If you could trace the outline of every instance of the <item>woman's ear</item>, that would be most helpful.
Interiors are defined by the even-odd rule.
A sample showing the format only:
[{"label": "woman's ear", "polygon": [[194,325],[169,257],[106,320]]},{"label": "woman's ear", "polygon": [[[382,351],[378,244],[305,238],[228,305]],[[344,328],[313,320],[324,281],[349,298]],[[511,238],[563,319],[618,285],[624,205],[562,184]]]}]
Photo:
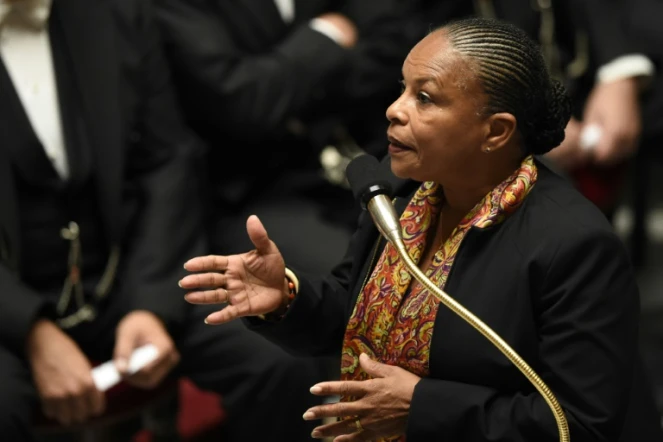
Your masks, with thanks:
[{"label": "woman's ear", "polygon": [[514,137],[517,130],[517,122],[515,116],[509,113],[503,112],[491,115],[486,121],[487,127],[486,136],[482,146],[482,151],[486,153],[494,152],[509,144],[509,143]]}]

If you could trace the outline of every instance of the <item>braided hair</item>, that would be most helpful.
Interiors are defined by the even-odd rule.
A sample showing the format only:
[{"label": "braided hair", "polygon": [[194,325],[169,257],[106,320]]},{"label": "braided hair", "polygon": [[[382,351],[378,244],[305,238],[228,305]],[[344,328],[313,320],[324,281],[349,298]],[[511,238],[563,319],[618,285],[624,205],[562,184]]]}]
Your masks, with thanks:
[{"label": "braided hair", "polygon": [[551,78],[537,44],[523,31],[514,25],[496,20],[480,18],[471,18],[450,23],[442,28],[453,48],[471,60],[477,69],[477,76],[488,98],[484,111],[486,115],[502,112],[507,112],[515,116],[528,153],[537,154],[544,154],[560,144],[564,139],[564,130],[571,116],[571,102],[562,84]]}]

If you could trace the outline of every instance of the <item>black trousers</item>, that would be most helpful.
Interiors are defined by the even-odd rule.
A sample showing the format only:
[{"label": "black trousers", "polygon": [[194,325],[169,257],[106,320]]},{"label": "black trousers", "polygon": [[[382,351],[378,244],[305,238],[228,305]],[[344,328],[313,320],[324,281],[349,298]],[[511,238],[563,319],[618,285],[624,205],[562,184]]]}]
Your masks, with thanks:
[{"label": "black trousers", "polygon": [[[309,440],[314,424],[303,421],[302,415],[306,409],[321,401],[310,394],[309,388],[316,383],[333,377],[339,365],[329,359],[295,358],[260,336],[246,329],[241,321],[219,326],[207,326],[202,319],[214,309],[207,306],[189,306],[183,302],[183,308],[189,309],[188,322],[174,337],[182,357],[176,373],[188,377],[201,388],[221,394],[227,417],[223,430],[225,442],[300,441]],[[0,346],[0,439],[15,442],[34,441],[30,430],[32,420],[39,410],[39,399],[33,384],[28,363],[24,358]],[[82,325],[69,332],[91,360],[105,361],[111,359],[116,325],[125,312],[117,306],[111,306],[93,323]]]}]

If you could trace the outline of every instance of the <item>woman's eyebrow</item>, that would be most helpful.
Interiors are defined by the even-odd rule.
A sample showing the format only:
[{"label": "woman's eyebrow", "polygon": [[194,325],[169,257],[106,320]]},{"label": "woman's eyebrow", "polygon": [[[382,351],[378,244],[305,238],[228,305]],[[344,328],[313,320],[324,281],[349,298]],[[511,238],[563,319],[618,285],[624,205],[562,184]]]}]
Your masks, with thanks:
[{"label": "woman's eyebrow", "polygon": [[[415,84],[420,85],[431,82],[437,84],[438,80],[435,77],[431,76],[427,76],[423,77],[417,77],[411,80],[410,81],[410,82]],[[406,81],[404,78],[402,81],[401,79],[401,83],[405,83]]]}]

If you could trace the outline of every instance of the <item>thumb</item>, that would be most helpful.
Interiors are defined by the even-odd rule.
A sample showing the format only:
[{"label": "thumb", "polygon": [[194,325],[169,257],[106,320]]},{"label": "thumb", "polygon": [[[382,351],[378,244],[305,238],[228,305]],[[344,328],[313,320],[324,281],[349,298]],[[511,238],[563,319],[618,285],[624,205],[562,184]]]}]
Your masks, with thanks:
[{"label": "thumb", "polygon": [[256,215],[251,215],[247,220],[247,231],[250,239],[260,254],[267,254],[271,252],[272,244],[271,240],[270,240],[266,230],[260,220]]},{"label": "thumb", "polygon": [[113,358],[115,366],[121,375],[123,376],[127,374],[129,366],[129,361],[132,353],[135,348],[135,338],[133,333],[121,332],[117,335]]},{"label": "thumb", "polygon": [[371,359],[366,353],[362,353],[359,358],[360,365],[365,372],[374,378],[383,378],[388,376],[391,367]]}]

